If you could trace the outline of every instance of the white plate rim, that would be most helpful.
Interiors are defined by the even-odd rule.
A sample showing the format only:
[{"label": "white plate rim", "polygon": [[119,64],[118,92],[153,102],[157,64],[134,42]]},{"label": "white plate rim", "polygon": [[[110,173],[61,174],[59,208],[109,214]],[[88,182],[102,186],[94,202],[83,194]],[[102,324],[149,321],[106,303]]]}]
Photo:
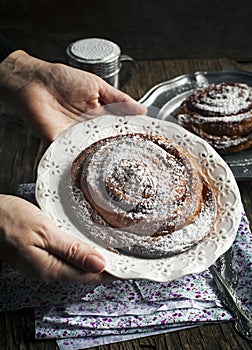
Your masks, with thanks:
[{"label": "white plate rim", "polygon": [[[127,279],[146,279],[161,282],[170,281],[188,274],[202,272],[215,262],[217,258],[231,246],[236,236],[243,208],[238,187],[232,172],[226,163],[208,143],[187,131],[176,124],[142,115],[134,116],[124,116],[107,115],[77,124],[67,130],[52,143],[41,158],[38,168],[35,195],[38,203],[43,212],[59,226],[67,232],[89,244],[103,255],[107,262],[106,271],[115,277]],[[67,205],[62,189],[66,184],[66,176],[73,161],[80,151],[99,139],[120,134],[134,133],[135,132],[148,133],[165,136],[172,139],[181,146],[186,148],[200,164],[218,193],[217,197],[219,217],[214,231],[208,241],[201,243],[194,248],[175,257],[158,259],[145,259],[127,256],[122,254],[117,254],[97,245],[86,237],[74,226],[65,209]]]}]

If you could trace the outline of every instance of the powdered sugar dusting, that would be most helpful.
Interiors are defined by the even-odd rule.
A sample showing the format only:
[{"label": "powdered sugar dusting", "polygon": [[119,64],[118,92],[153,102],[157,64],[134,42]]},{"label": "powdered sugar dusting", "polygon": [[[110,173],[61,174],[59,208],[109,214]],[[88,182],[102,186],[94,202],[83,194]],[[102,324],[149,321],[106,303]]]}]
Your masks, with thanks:
[{"label": "powdered sugar dusting", "polygon": [[241,113],[239,113],[235,115],[224,115],[220,117],[219,115],[217,116],[209,116],[211,115],[205,116],[201,115],[198,113],[196,113],[192,116],[184,114],[180,114],[179,117],[180,121],[189,122],[193,122],[197,124],[200,124],[212,122],[220,122],[228,125],[229,124],[233,122],[240,122],[247,119],[252,117],[251,115],[251,111],[247,112]]},{"label": "powdered sugar dusting", "polygon": [[[143,140],[138,136],[130,138],[117,138],[113,139],[107,144],[102,145],[89,159],[88,166],[83,168],[83,176],[87,177],[89,191],[96,202],[106,207],[107,210],[123,214],[125,212],[133,219],[137,219],[138,216],[143,217],[151,212],[151,218],[157,218],[161,215],[172,217],[178,210],[182,210],[182,202],[180,207],[176,206],[177,201],[185,194],[185,186],[189,180],[189,173],[184,164],[179,164],[173,156],[168,157],[167,152],[156,144],[147,140]],[[160,206],[161,203],[166,205],[164,207]]]},{"label": "powdered sugar dusting", "polygon": [[188,96],[181,105],[178,114],[178,120],[179,124],[206,140],[222,154],[240,151],[252,146],[252,88],[246,84],[230,83],[220,83],[218,84],[213,84],[198,90]]},{"label": "powdered sugar dusting", "polygon": [[85,193],[87,185],[89,202],[85,197],[82,190],[76,187],[72,188],[73,210],[82,224],[86,235],[91,239],[110,249],[114,249],[138,256],[155,258],[174,255],[192,247],[208,235],[215,219],[215,204],[213,195],[204,178],[189,158],[179,152],[170,141],[156,137],[149,138],[138,134],[113,138],[109,138],[104,142],[95,144],[86,161],[82,164],[81,181]]},{"label": "powdered sugar dusting", "polygon": [[[118,253],[122,252],[141,257],[154,258],[169,257],[180,253],[193,247],[198,243],[207,237],[215,219],[215,207],[214,200],[211,196],[204,202],[199,215],[194,222],[170,234],[164,236],[154,237],[146,236],[144,237],[129,231],[111,227],[96,213],[94,214],[92,209],[79,189],[71,187],[72,210],[82,227],[84,233],[90,240],[107,249],[112,250]],[[94,221],[95,214],[95,223]]]},{"label": "powdered sugar dusting", "polygon": [[207,111],[211,116],[211,113],[227,116],[230,116],[238,114],[251,108],[252,100],[252,89],[244,84],[217,84],[215,85],[211,85],[205,89],[196,93],[191,101],[194,105],[199,111]]}]

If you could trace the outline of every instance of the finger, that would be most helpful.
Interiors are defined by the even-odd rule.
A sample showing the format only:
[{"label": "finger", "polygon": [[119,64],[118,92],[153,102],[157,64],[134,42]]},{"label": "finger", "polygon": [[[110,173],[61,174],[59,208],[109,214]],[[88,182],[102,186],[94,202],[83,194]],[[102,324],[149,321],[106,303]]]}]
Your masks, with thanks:
[{"label": "finger", "polygon": [[105,113],[106,114],[110,114],[118,116],[137,115],[141,114],[142,116],[143,112],[147,112],[147,110],[135,101],[132,102],[114,103],[103,106]]},{"label": "finger", "polygon": [[128,95],[119,90],[104,82],[102,85],[100,92],[100,102],[104,104],[110,104],[123,102],[124,103],[128,103],[128,111],[132,114],[146,114],[147,110],[147,109]]},{"label": "finger", "polygon": [[56,265],[51,264],[51,268],[45,271],[45,275],[40,277],[41,280],[50,282],[51,281],[60,281],[81,282],[91,284],[96,284],[101,283],[107,281],[113,281],[117,279],[108,273],[104,272],[98,274],[98,273],[87,272],[64,261],[61,261],[57,258],[53,257],[53,259],[57,259]]},{"label": "finger", "polygon": [[[59,257],[45,251],[37,247],[34,247],[33,251],[30,252],[29,261],[24,262],[19,266],[19,270],[24,273],[24,275],[32,279],[46,282],[57,281],[83,282],[85,283],[94,284],[101,283],[105,281],[113,280],[115,278],[104,272],[99,274],[85,271],[71,264],[64,260]],[[32,261],[32,267],[30,266]]]},{"label": "finger", "polygon": [[60,257],[65,261],[85,271],[93,273],[100,273],[104,270],[106,263],[104,257],[94,249],[87,244],[70,235],[66,233],[51,222],[49,222],[48,227],[45,234],[42,233],[42,236],[44,244],[44,249]]},{"label": "finger", "polygon": [[[79,119],[80,121],[92,119],[99,116],[109,115],[122,116],[124,117],[130,115],[139,115],[137,108],[136,109],[135,103],[129,102],[123,102],[125,103],[119,102],[121,103],[115,103],[104,105],[98,108],[90,110],[87,112],[81,115]],[[142,112],[142,107],[140,111]]]}]

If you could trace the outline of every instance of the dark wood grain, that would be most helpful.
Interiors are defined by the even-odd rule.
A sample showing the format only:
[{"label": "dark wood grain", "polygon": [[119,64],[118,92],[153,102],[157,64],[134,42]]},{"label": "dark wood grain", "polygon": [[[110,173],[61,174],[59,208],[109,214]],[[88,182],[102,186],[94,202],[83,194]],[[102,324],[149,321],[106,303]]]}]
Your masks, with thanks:
[{"label": "dark wood grain", "polygon": [[196,71],[213,71],[233,69],[239,65],[233,60],[222,58],[224,59],[194,59],[160,60],[150,60],[138,61],[138,69],[132,80],[122,89],[129,94],[134,98],[138,100],[153,86],[159,83],[173,78],[180,75],[192,73]]},{"label": "dark wood grain", "polygon": [[[0,173],[0,192],[15,194],[18,184],[24,182],[32,182],[36,180],[36,171],[38,163],[45,149],[43,145],[27,128],[23,123],[12,118],[8,118],[8,108],[5,108],[0,119],[0,136],[1,142],[0,153],[2,169]],[[150,337],[114,344],[95,347],[92,350],[247,350],[252,349],[252,345],[235,332],[232,321],[223,323],[212,324]],[[244,69],[252,70],[252,64],[241,65],[229,59],[191,59],[187,60],[149,60],[138,62],[139,68],[133,79],[122,89],[127,93],[138,100],[154,85],[179,75],[201,70]],[[38,341],[34,339],[34,325],[33,312],[30,308],[21,311],[0,313],[0,349],[13,350],[57,350],[56,341],[50,340]],[[252,206],[252,181],[239,182],[239,186],[245,209],[251,222],[252,218],[251,210]],[[10,111],[10,115],[18,117],[18,111]]]},{"label": "dark wood grain", "polygon": [[104,1],[100,0],[85,1],[81,0],[68,1],[28,0],[16,1],[0,0],[0,7],[0,31],[23,48],[42,58],[51,60],[60,59],[65,53],[65,48],[73,41],[86,37],[103,37],[119,43],[123,52],[137,59],[150,59],[192,57],[231,57],[247,59],[252,59],[252,49],[250,39],[252,35],[251,17],[252,9],[250,0],[235,1],[225,0],[212,0],[207,2],[200,0],[191,0],[188,6],[188,0],[171,1],[163,0],[134,0],[120,1],[120,7],[117,0]]}]

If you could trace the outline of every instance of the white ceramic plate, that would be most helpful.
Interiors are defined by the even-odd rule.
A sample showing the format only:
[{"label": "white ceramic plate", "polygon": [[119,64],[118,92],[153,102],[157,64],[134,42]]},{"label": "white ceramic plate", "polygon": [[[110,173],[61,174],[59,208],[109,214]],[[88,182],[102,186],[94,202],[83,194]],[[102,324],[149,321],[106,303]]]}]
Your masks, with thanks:
[{"label": "white ceramic plate", "polygon": [[[172,123],[145,116],[128,116],[124,117],[111,115],[106,115],[89,121],[77,124],[68,130],[54,141],[47,150],[41,160],[38,169],[38,174],[36,186],[36,199],[43,212],[53,220],[57,225],[70,234],[86,242],[103,254],[107,261],[106,271],[119,278],[139,278],[162,282],[172,280],[187,274],[200,272],[208,268],[222,254],[231,246],[235,238],[241,218],[242,206],[238,188],[232,172],[224,161],[206,142],[177,125]],[[217,194],[217,202],[218,218],[213,231],[207,241],[199,244],[194,248],[171,258],[153,259],[144,259],[118,254],[100,246],[86,237],[75,222],[76,218],[71,214],[70,202],[67,187],[69,183],[69,174],[73,161],[80,151],[95,142],[106,137],[120,134],[135,133],[135,132],[148,133],[165,136],[171,139],[188,150],[201,166],[204,172],[208,177]]]}]

